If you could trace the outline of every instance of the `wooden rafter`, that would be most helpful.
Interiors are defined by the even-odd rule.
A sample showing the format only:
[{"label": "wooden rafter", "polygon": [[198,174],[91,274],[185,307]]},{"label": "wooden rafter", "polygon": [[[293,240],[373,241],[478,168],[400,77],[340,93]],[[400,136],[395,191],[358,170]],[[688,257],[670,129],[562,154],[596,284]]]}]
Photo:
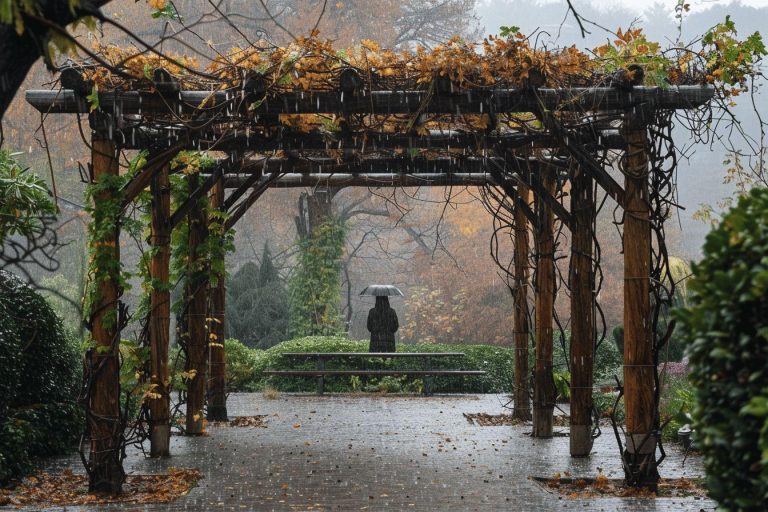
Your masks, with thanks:
[{"label": "wooden rafter", "polygon": [[[496,89],[467,91],[451,94],[432,94],[430,90],[407,91],[371,90],[345,95],[340,91],[306,91],[286,92],[267,99],[251,110],[245,91],[180,91],[174,106],[178,115],[197,113],[203,108],[214,114],[240,104],[248,116],[270,114],[327,113],[344,111],[350,113],[407,114],[418,110],[422,113],[442,113],[446,114],[532,112],[538,109],[579,111],[624,110],[641,104],[660,109],[685,109],[694,108],[708,102],[714,96],[714,86],[696,86],[661,87],[636,87],[628,91],[612,87],[554,89],[540,88],[534,91],[527,89]],[[99,93],[99,107],[108,112],[119,110],[122,114],[153,113],[167,113],[169,100],[156,93],[132,91],[106,91]],[[90,103],[72,90],[30,90],[26,92],[26,100],[40,112],[55,113],[89,113]]]}]

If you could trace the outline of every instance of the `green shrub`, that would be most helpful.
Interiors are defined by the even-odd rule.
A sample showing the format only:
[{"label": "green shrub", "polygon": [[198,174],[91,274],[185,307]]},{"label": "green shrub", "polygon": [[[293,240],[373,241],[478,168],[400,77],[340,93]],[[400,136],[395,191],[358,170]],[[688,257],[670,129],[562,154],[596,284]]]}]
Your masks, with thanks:
[{"label": "green shrub", "polygon": [[677,432],[684,424],[689,423],[687,416],[691,412],[694,401],[694,389],[690,382],[686,376],[675,376],[667,378],[660,399],[660,417],[662,422],[670,420],[662,434],[665,439],[673,440],[677,439]]},{"label": "green shrub", "polygon": [[615,418],[618,423],[623,423],[625,419],[625,412],[623,398],[616,404],[616,394],[611,392],[602,392],[598,391],[593,393],[593,404],[602,418],[611,418],[615,407]]},{"label": "green shrub", "polygon": [[226,325],[226,337],[237,339],[249,347],[268,348],[289,338],[288,333],[289,310],[288,295],[285,285],[273,262],[269,248],[265,243],[260,265],[253,262],[247,262],[227,280],[227,307],[228,313]]},{"label": "green shrub", "polygon": [[0,416],[0,484],[31,470],[33,457],[61,453],[75,444],[82,430],[83,416],[76,402],[81,374],[81,366],[76,342],[65,334],[61,321],[41,295],[35,292],[14,275],[0,270],[0,369],[3,404]]},{"label": "green shrub", "polygon": [[[622,365],[623,359],[622,355],[617,348],[615,343],[608,339],[604,339],[598,347],[594,357],[593,368],[596,383],[612,384],[615,382],[613,378],[613,374],[622,375]],[[570,348],[570,331],[564,331],[564,341],[556,333],[553,345],[553,367],[555,373],[568,373],[568,360]],[[533,369],[535,353],[531,350],[529,363]]]},{"label": "green shrub", "polygon": [[693,265],[693,278],[688,282],[689,306],[676,311],[687,346],[692,383],[695,389],[694,424],[697,434],[697,445],[703,451],[709,493],[725,510],[763,510],[768,500],[768,426],[768,409],[756,412],[751,405],[768,398],[768,189],[759,189],[742,198],[705,240],[703,260]]},{"label": "green shrub", "polygon": [[250,385],[253,381],[255,377],[255,359],[254,350],[250,349],[236,339],[225,339],[226,368],[227,382],[226,387],[227,391],[231,392],[248,391]]},{"label": "green shrub", "polygon": [[[433,377],[431,389],[435,392],[497,393],[511,391],[513,379],[513,350],[490,345],[400,344],[397,351],[418,352],[464,352],[466,357],[449,360],[442,358],[431,361],[432,368],[479,370],[485,370],[487,375],[459,377]],[[254,378],[250,383],[245,382],[240,389],[254,391],[271,387],[284,392],[313,392],[316,388],[315,378],[306,378],[269,376],[261,374],[265,369],[314,369],[315,361],[287,360],[281,356],[281,352],[367,352],[369,341],[354,341],[341,336],[312,336],[287,341],[265,350],[251,350]],[[392,380],[367,379],[365,385],[362,379],[345,377],[326,378],[325,389],[329,392],[351,392],[363,390],[386,390],[390,392],[417,392],[423,385],[420,379],[396,380],[400,382],[398,390]],[[372,357],[366,360],[357,359],[328,363],[327,368],[352,369],[392,369],[422,369],[422,361],[418,359],[384,359]]]}]

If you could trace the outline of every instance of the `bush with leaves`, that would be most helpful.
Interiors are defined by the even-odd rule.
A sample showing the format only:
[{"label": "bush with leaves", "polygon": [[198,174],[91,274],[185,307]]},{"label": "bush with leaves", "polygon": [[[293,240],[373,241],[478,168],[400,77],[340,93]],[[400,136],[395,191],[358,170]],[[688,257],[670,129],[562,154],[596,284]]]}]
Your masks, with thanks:
[{"label": "bush with leaves", "polygon": [[0,408],[0,482],[5,482],[30,470],[32,456],[59,454],[75,444],[82,429],[83,416],[76,402],[81,375],[81,364],[76,343],[65,333],[61,321],[40,294],[30,288],[16,276],[0,270],[0,371],[3,402]]},{"label": "bush with leaves", "polygon": [[742,511],[763,510],[768,500],[768,372],[768,189],[755,189],[737,203],[705,239],[703,260],[693,265],[693,277],[688,284],[690,294],[688,307],[676,311],[687,346],[692,383],[695,389],[694,424],[697,433],[698,447],[703,451],[709,493],[724,509]]},{"label": "bush with leaves", "polygon": [[55,206],[49,196],[47,185],[43,179],[18,164],[14,158],[15,155],[6,150],[0,149],[0,245],[4,242],[6,237],[17,235],[32,239],[40,235],[44,227],[41,218],[55,214]]}]

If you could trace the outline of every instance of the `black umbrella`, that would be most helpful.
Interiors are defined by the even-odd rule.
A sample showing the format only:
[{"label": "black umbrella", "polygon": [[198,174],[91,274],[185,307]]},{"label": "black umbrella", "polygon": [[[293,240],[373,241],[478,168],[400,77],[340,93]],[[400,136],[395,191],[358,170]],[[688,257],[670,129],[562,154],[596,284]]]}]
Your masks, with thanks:
[{"label": "black umbrella", "polygon": [[374,284],[366,287],[359,295],[380,296],[405,296],[398,288],[393,285],[382,285]]}]

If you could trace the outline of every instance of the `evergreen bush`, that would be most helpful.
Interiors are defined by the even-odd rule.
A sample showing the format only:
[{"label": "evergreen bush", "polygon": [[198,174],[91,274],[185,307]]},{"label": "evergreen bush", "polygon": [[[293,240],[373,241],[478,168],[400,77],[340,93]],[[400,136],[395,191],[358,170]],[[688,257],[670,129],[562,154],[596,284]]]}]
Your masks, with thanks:
[{"label": "evergreen bush", "polygon": [[227,319],[225,326],[228,337],[237,339],[249,347],[268,348],[288,338],[289,301],[285,284],[273,263],[269,247],[265,244],[261,259],[261,265],[247,261],[227,282]]},{"label": "evergreen bush", "polygon": [[709,494],[726,510],[744,511],[763,510],[768,502],[768,379],[768,189],[756,189],[741,199],[706,238],[703,259],[693,265],[693,277],[688,284],[690,294],[688,307],[676,311],[687,346],[692,383],[695,389],[694,424],[697,434],[697,446],[703,451]]},{"label": "evergreen bush", "polygon": [[0,416],[0,484],[18,476],[31,469],[31,457],[58,454],[75,444],[82,429],[83,417],[76,403],[81,374],[81,365],[76,344],[64,331],[61,321],[40,294],[31,289],[16,276],[5,271],[0,271],[0,374],[2,378],[3,404]]}]

